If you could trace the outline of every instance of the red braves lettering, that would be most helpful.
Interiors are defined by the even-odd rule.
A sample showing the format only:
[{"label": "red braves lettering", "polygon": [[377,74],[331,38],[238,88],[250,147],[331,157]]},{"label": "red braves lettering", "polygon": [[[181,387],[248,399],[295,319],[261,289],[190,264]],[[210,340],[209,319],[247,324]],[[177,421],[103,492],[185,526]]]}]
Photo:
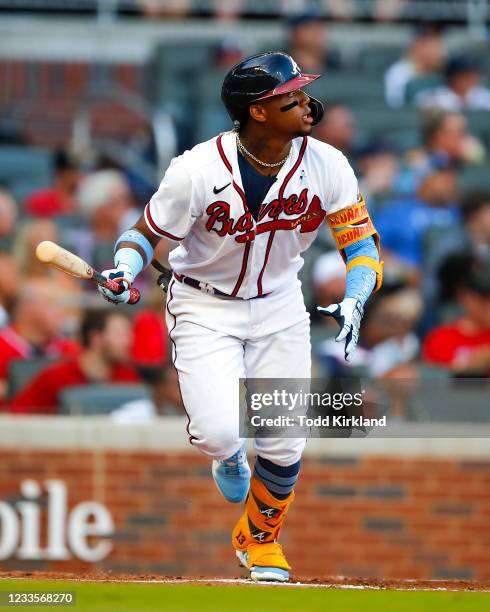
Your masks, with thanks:
[{"label": "red braves lettering", "polygon": [[273,200],[269,203],[262,206],[259,217],[259,221],[263,219],[267,216],[272,219],[277,219],[282,212],[290,216],[292,215],[301,214],[306,208],[308,204],[308,190],[306,187],[299,196],[296,194],[292,194],[286,199],[281,200],[277,199]]},{"label": "red braves lettering", "polygon": [[[221,236],[241,234],[235,238],[239,242],[244,242],[254,239],[255,235],[274,230],[293,230],[299,226],[301,233],[310,232],[316,230],[323,220],[325,216],[319,197],[314,195],[308,207],[308,189],[304,188],[299,196],[292,193],[288,198],[276,199],[262,206],[259,216],[259,222],[254,232],[253,219],[250,212],[246,212],[236,220],[230,216],[230,206],[227,202],[221,201],[214,202],[207,207],[206,211],[209,216],[206,226],[207,231],[213,231]],[[281,212],[290,217],[298,215],[295,219],[279,219]],[[265,220],[267,217],[270,221]]]},{"label": "red braves lettering", "polygon": [[206,211],[209,216],[206,226],[206,230],[216,232],[219,236],[232,235],[238,232],[250,231],[253,227],[253,221],[250,213],[248,212],[240,216],[236,223],[234,218],[230,217],[230,205],[226,202],[220,200],[209,205]]}]

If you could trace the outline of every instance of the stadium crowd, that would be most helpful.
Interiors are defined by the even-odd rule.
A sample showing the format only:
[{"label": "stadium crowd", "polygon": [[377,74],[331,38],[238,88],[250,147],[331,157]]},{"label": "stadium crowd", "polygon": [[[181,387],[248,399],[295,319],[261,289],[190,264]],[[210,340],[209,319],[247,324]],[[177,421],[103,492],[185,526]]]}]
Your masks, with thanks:
[{"label": "stadium crowd", "polygon": [[[367,139],[360,134],[354,114],[347,103],[326,99],[326,113],[314,136],[341,150],[352,163],[381,239],[385,271],[384,287],[367,305],[359,347],[351,364],[344,363],[341,346],[333,342],[335,327],[315,314],[315,306],[339,301],[343,296],[345,269],[325,226],[307,254],[301,275],[307,305],[312,317],[313,352],[318,376],[342,375],[350,372],[378,378],[416,378],[432,371],[449,376],[490,376],[490,173],[486,185],[460,182],[467,168],[486,168],[489,142],[470,128],[466,111],[490,111],[490,90],[485,87],[482,67],[466,50],[447,56],[441,29],[433,24],[418,25],[404,54],[379,77],[383,81],[386,108],[419,108],[418,147],[400,147],[389,138],[389,130],[381,129]],[[83,257],[98,269],[112,268],[112,248],[115,238],[138,218],[146,202],[135,186],[132,169],[96,156],[86,157],[67,146],[53,152],[54,175],[51,185],[17,202],[6,185],[0,192],[0,391],[3,412],[57,414],[65,389],[92,384],[147,384],[152,392],[115,411],[117,420],[132,422],[182,410],[165,327],[163,297],[150,267],[137,282],[144,296],[141,305],[116,309],[104,303],[93,287],[38,262],[33,253],[40,240],[55,240]],[[305,70],[330,75],[343,73],[342,57],[329,45],[324,22],[317,13],[310,11],[289,19],[289,37],[285,46]],[[238,44],[219,47],[215,63],[224,71],[242,54]],[[162,241],[155,257],[165,264],[173,243]],[[191,130],[181,141],[195,143],[196,136]],[[329,1],[330,10],[350,4]],[[152,2],[144,2],[147,11],[153,11]]]}]

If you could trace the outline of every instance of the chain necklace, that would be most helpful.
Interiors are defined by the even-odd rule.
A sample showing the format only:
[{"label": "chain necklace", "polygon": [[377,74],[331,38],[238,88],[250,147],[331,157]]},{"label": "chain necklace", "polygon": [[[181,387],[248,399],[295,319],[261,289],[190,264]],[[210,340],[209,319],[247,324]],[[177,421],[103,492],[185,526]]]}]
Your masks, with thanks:
[{"label": "chain necklace", "polygon": [[241,141],[239,137],[238,133],[236,133],[237,146],[240,152],[246,155],[252,159],[258,164],[264,167],[271,168],[281,166],[287,161],[291,152],[292,146],[287,156],[282,160],[278,162],[274,163],[267,163],[260,160],[247,150]]}]

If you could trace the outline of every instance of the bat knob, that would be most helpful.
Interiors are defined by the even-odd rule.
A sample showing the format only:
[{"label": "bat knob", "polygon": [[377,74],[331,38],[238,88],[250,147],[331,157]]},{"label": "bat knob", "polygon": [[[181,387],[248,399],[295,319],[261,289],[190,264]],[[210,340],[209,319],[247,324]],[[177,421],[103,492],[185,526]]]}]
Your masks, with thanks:
[{"label": "bat knob", "polygon": [[139,290],[135,288],[131,288],[130,291],[130,296],[128,302],[128,304],[133,305],[139,302],[141,297]]},{"label": "bat knob", "polygon": [[[127,290],[125,284],[120,281],[112,279],[107,279],[103,286],[108,289],[114,294],[119,295]],[[141,295],[138,289],[131,287],[129,290],[130,296],[127,302],[128,304],[133,305],[140,301]]]}]

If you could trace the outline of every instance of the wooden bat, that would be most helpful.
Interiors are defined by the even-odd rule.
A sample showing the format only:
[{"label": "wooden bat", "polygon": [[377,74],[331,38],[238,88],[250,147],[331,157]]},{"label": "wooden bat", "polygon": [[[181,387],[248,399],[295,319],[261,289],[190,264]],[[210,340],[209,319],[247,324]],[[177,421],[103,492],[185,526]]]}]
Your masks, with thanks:
[{"label": "wooden bat", "polygon": [[[120,294],[124,291],[124,287],[116,281],[105,278],[102,274],[95,270],[86,262],[81,258],[51,241],[44,241],[39,243],[36,249],[36,256],[41,262],[52,265],[66,273],[81,279],[91,280],[101,286],[110,290],[116,294]],[[130,293],[129,304],[136,304],[140,299],[140,292],[135,288],[131,288]]]}]

